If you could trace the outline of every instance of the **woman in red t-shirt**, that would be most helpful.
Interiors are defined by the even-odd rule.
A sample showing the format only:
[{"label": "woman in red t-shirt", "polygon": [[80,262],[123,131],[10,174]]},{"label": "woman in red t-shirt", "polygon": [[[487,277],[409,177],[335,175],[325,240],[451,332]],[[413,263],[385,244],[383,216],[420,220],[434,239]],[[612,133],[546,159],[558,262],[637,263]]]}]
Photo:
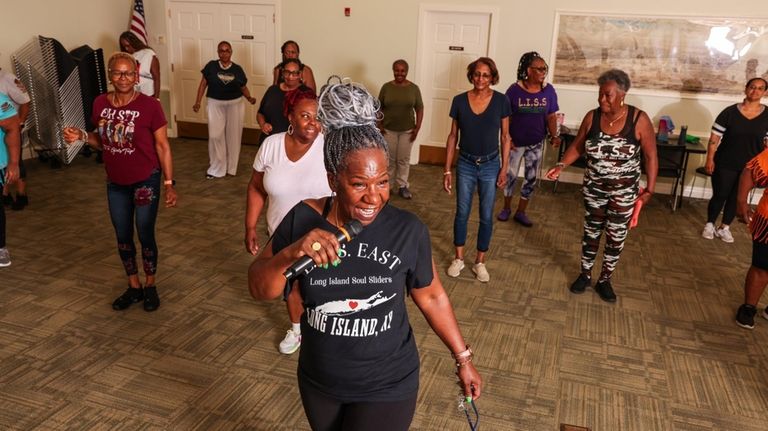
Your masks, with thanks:
[{"label": "woman in red t-shirt", "polygon": [[[107,175],[107,195],[111,220],[116,232],[119,254],[129,280],[129,288],[113,302],[113,309],[122,310],[142,300],[145,311],[155,311],[159,306],[159,299],[155,285],[155,274],[157,266],[157,247],[155,239],[155,225],[160,199],[161,173],[165,179],[165,207],[176,207],[177,197],[174,187],[172,157],[167,135],[167,123],[160,102],[135,90],[138,74],[135,59],[128,53],[116,53],[108,60],[108,77],[115,90],[99,96],[94,101],[92,122],[99,126],[95,132],[69,127],[64,128],[64,139],[68,143],[84,139],[90,146],[103,151],[103,160]],[[134,220],[141,247],[145,281],[143,289],[139,280],[136,262],[136,249],[133,238]]]}]

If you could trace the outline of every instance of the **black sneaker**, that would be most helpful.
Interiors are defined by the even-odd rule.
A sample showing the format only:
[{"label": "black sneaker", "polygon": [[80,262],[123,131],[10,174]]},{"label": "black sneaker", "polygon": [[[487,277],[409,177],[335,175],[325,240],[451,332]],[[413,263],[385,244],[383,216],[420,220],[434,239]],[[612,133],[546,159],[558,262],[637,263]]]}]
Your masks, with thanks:
[{"label": "black sneaker", "polygon": [[159,297],[157,293],[156,286],[148,286],[143,289],[143,307],[145,311],[149,312],[157,310],[160,304]]},{"label": "black sneaker", "polygon": [[24,209],[24,207],[28,205],[28,198],[26,194],[18,194],[17,193],[16,198],[11,207],[12,209],[16,211]]},{"label": "black sneaker", "polygon": [[579,294],[584,293],[587,287],[591,286],[591,278],[587,275],[582,273],[571,285],[569,289],[572,293]]},{"label": "black sneaker", "polygon": [[610,280],[604,280],[600,281],[596,284],[594,289],[601,299],[607,302],[616,302],[617,298],[613,290],[611,285]]},{"label": "black sneaker", "polygon": [[127,309],[131,305],[139,302],[144,299],[144,294],[141,288],[142,287],[136,288],[129,287],[124,293],[113,302],[112,307],[113,309],[118,311]]},{"label": "black sneaker", "polygon": [[2,204],[5,206],[12,206],[14,203],[13,195],[12,197],[9,193],[8,195],[2,195]]},{"label": "black sneaker", "polygon": [[754,305],[746,304],[742,304],[739,308],[736,315],[736,321],[737,325],[743,328],[748,329],[754,329],[754,317],[758,311]]}]

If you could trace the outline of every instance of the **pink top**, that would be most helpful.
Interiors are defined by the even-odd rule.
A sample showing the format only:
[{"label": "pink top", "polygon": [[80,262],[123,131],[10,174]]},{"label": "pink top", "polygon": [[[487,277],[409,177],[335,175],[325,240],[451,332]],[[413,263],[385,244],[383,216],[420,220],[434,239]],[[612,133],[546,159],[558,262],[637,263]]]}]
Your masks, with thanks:
[{"label": "pink top", "polygon": [[103,149],[103,160],[109,181],[121,185],[128,185],[144,180],[150,176],[153,171],[161,169],[155,145],[154,132],[168,124],[159,101],[138,92],[136,99],[124,106],[118,108],[114,107],[109,94],[102,94],[95,99],[93,107],[92,122],[98,126],[97,132],[100,138]]}]

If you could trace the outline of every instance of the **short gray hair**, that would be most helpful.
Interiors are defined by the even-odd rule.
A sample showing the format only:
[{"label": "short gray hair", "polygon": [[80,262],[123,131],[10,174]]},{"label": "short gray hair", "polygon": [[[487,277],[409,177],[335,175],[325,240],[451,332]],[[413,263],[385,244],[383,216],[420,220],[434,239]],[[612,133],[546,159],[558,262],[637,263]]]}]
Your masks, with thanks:
[{"label": "short gray hair", "polygon": [[597,80],[599,86],[601,86],[610,81],[612,81],[616,83],[620,90],[626,93],[631,87],[631,82],[629,77],[626,72],[619,69],[612,69],[602,73]]}]

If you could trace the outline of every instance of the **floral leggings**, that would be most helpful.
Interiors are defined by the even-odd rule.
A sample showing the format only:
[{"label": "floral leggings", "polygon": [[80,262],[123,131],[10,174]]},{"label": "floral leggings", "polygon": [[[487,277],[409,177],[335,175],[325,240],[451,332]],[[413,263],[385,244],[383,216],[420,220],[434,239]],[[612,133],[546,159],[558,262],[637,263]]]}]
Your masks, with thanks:
[{"label": "floral leggings", "polygon": [[606,237],[600,281],[608,280],[614,271],[624,246],[628,233],[628,227],[632,214],[638,191],[639,181],[639,175],[619,176],[598,181],[585,179],[583,190],[585,210],[584,231],[582,242],[582,256],[581,261],[582,273],[590,274],[598,252],[601,234],[605,231]]},{"label": "floral leggings", "polygon": [[155,224],[158,212],[160,193],[160,171],[154,171],[147,179],[130,185],[119,185],[111,182],[107,183],[107,193],[110,216],[116,233],[119,254],[127,276],[139,273],[136,263],[136,248],[134,242],[134,219],[142,249],[143,268],[146,275],[155,275],[158,257],[158,251],[155,239]]}]

